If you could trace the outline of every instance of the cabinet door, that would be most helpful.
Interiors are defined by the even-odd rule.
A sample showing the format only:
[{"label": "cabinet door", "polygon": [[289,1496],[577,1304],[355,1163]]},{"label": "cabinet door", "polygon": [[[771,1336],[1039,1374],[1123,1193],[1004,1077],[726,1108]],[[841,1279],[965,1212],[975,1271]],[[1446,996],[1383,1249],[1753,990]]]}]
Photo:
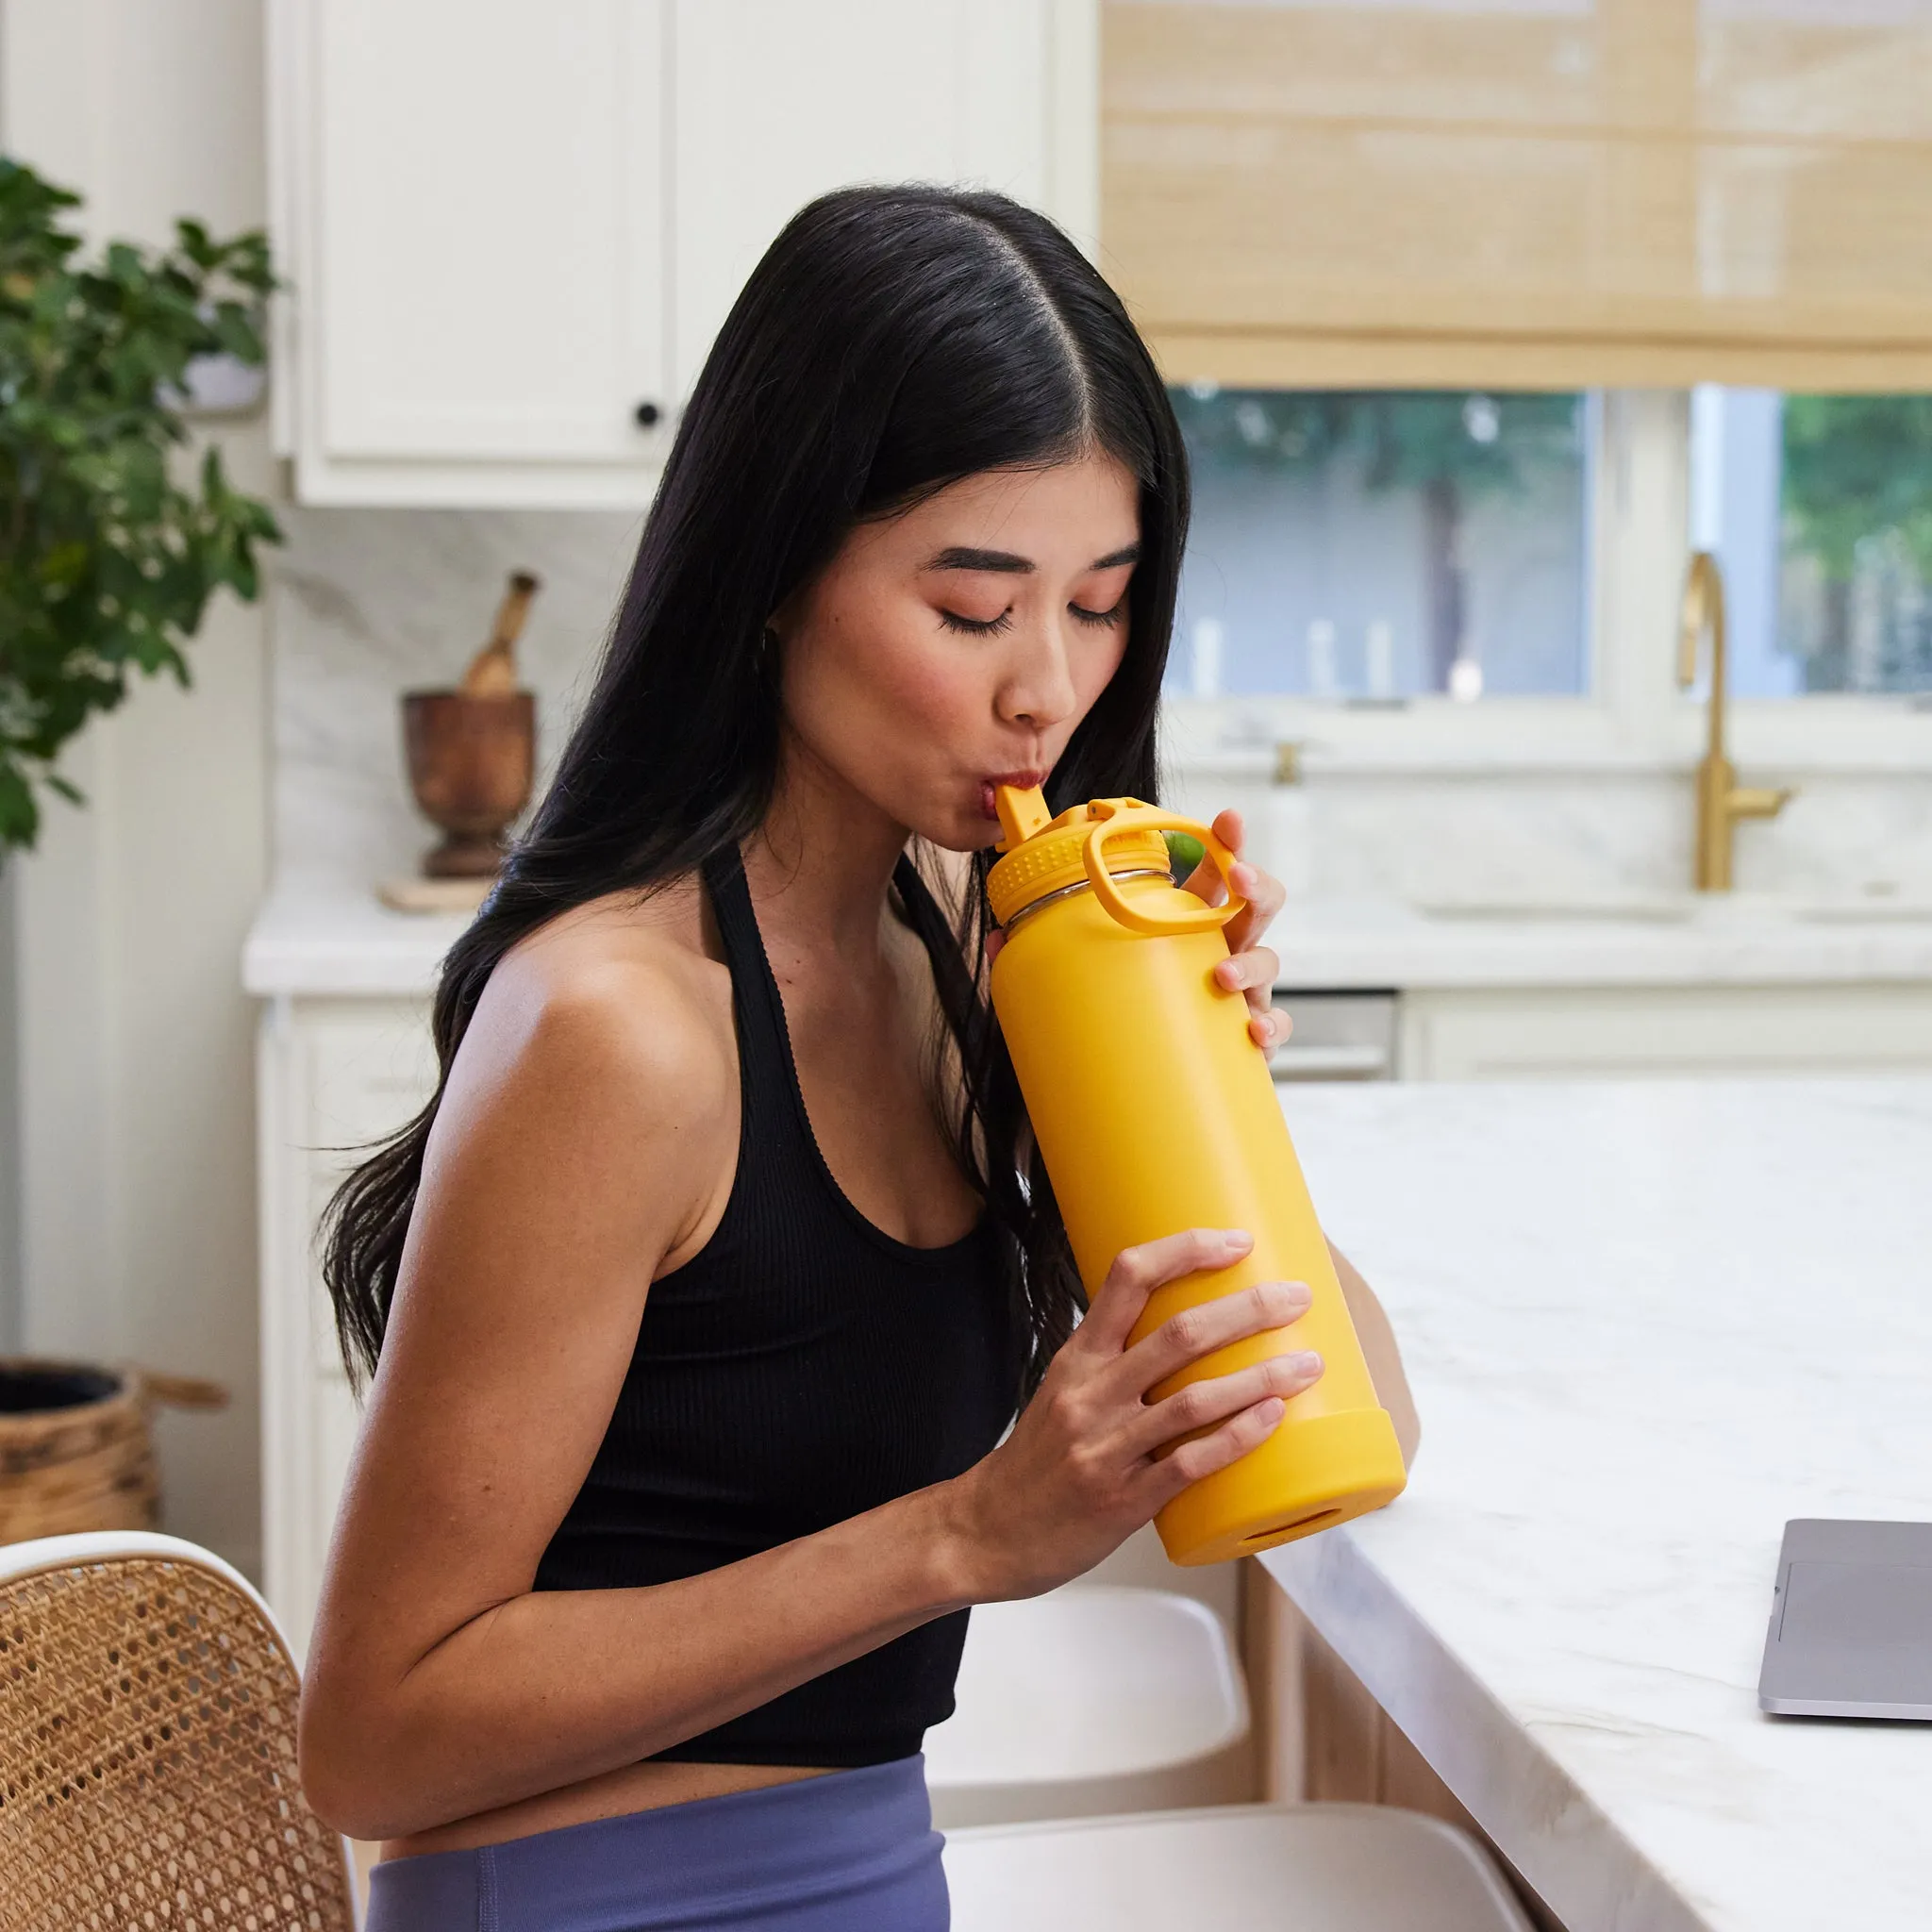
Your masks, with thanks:
[{"label": "cabinet door", "polygon": [[317,1225],[329,1196],[370,1141],[385,1137],[414,1115],[435,1087],[436,1062],[424,1002],[370,999],[276,1003],[264,1012],[258,1058],[262,1262],[260,1319],[262,1409],[264,1585],[298,1658],[304,1653],[320,1589],[328,1541],[358,1421],[358,1407],[341,1368],[315,1246]]},{"label": "cabinet door", "polygon": [[1428,991],[1403,995],[1401,1060],[1404,1078],[1424,1080],[1574,1079],[1611,1077],[1893,1074],[1932,1070],[1932,988],[1914,984]]},{"label": "cabinet door", "polygon": [[661,435],[639,426],[639,404],[666,405],[665,0],[285,0],[275,58],[275,97],[293,126],[276,142],[287,176],[276,198],[293,230],[300,481],[308,501],[643,501],[661,456]]},{"label": "cabinet door", "polygon": [[825,190],[861,181],[969,182],[996,189],[1084,226],[1091,212],[1076,204],[1089,186],[1068,156],[1081,152],[1080,128],[1092,116],[1090,41],[1077,30],[1090,0],[849,0],[805,6],[794,0],[676,0],[674,31],[674,360],[676,393],[686,395],[733,300],[765,248],[797,208]]}]

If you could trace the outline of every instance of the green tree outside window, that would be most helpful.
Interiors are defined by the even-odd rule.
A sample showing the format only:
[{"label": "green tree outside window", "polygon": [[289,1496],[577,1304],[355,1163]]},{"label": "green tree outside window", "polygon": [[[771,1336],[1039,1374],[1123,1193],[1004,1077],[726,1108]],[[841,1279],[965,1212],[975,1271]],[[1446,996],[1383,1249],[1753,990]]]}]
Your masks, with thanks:
[{"label": "green tree outside window", "polygon": [[1859,683],[1853,665],[1855,588],[1861,574],[1891,562],[1915,577],[1914,619],[1893,624],[1884,644],[1884,660],[1865,671],[1882,689],[1932,689],[1932,395],[1790,395],[1782,408],[1782,540],[1787,564],[1807,565],[1818,580],[1819,608],[1812,628],[1787,620],[1787,637],[1803,658],[1806,685],[1811,690],[1841,690]]},{"label": "green tree outside window", "polygon": [[1245,391],[1193,384],[1172,392],[1191,452],[1222,463],[1313,477],[1337,462],[1354,463],[1367,491],[1379,493],[1407,489],[1418,492],[1424,510],[1424,606],[1431,688],[1443,691],[1465,641],[1467,599],[1462,541],[1468,508],[1481,496],[1524,494],[1574,470],[1583,439],[1578,397],[1573,394],[1352,391]]}]

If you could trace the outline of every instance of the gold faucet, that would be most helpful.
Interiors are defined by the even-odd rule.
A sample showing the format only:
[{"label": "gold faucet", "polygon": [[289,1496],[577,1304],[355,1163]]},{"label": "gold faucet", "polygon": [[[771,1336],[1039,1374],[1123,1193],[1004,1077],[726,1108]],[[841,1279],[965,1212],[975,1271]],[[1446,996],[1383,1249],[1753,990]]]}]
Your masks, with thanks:
[{"label": "gold faucet", "polygon": [[1726,692],[1726,633],[1723,579],[1716,557],[1701,550],[1691,557],[1680,611],[1678,684],[1687,689],[1695,681],[1700,641],[1707,628],[1711,641],[1707,749],[1698,767],[1694,885],[1701,891],[1731,891],[1735,826],[1740,819],[1774,817],[1792,794],[1790,788],[1740,788],[1724,749],[1724,711]]}]

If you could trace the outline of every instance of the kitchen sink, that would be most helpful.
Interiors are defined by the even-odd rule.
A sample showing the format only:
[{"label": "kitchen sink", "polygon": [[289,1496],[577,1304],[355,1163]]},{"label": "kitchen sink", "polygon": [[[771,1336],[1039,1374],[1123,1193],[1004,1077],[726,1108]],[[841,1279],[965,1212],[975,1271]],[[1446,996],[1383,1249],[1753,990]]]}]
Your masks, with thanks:
[{"label": "kitchen sink", "polygon": [[1451,923],[1506,924],[1641,923],[1671,924],[1688,921],[1698,908],[1690,896],[1634,894],[1529,900],[1464,900],[1418,903],[1417,908],[1425,918]]},{"label": "kitchen sink", "polygon": [[1867,901],[1818,902],[1794,907],[1792,916],[1807,923],[1837,924],[1932,924],[1932,903],[1922,901],[1890,901],[1874,899]]},{"label": "kitchen sink", "polygon": [[1603,924],[1724,926],[1785,922],[1811,924],[1891,926],[1932,924],[1932,902],[1923,898],[1896,899],[1879,895],[1814,900],[1765,893],[1738,892],[1707,894],[1684,893],[1573,895],[1543,899],[1478,899],[1417,902],[1415,909],[1428,920],[1449,924]]}]

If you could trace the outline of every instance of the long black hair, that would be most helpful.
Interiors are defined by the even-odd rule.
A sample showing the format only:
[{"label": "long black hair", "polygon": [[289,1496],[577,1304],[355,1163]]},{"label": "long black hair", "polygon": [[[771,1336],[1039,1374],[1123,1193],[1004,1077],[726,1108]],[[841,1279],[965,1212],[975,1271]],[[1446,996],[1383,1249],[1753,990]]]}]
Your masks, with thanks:
[{"label": "long black hair", "polygon": [[[1054,808],[1099,795],[1156,796],[1156,721],[1188,517],[1187,460],[1174,413],[1150,356],[1114,292],[1051,221],[999,195],[910,186],[845,189],[810,203],[778,235],[735,303],[695,384],[672,448],[595,682],[547,791],[486,904],[443,961],[432,1019],[441,1072],[436,1097],[343,1182],[325,1216],[323,1269],[351,1376],[375,1370],[430,1133],[452,1062],[491,974],[514,943],[562,911],[614,891],[650,892],[738,845],[760,825],[774,792],[781,743],[778,655],[763,639],[770,614],[828,563],[854,525],[903,510],[956,480],[992,468],[1046,465],[1099,448],[1139,479],[1141,548],[1123,662],[1068,743],[1047,788]],[[1023,1380],[1029,1389],[1070,1330],[1082,1294],[1051,1187],[1034,1154],[1014,1074],[985,995],[989,853],[975,855],[958,932],[922,931],[963,1075],[963,1104],[952,1126],[958,1158],[987,1203],[1025,1348]]]}]

